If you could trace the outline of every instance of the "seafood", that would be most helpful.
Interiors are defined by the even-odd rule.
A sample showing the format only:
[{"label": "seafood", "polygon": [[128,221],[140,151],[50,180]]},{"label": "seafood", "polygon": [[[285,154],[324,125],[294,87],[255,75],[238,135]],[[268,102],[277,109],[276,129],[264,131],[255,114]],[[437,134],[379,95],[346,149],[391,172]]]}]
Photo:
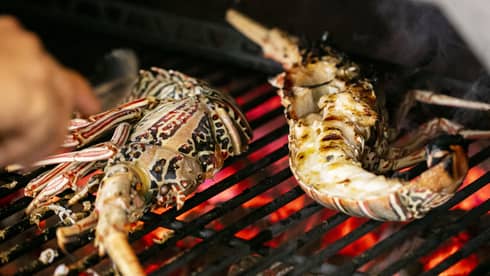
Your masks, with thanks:
[{"label": "seafood", "polygon": [[[72,189],[76,192],[69,202],[68,207],[81,199],[94,187],[98,187],[94,210],[87,216],[66,227],[59,228],[57,232],[58,243],[62,246],[86,230],[95,229],[96,235],[95,242],[101,254],[107,252],[123,275],[143,275],[144,271],[126,239],[132,223],[137,221],[145,212],[155,207],[183,206],[186,196],[192,193],[200,183],[214,175],[222,166],[226,158],[240,154],[246,150],[252,135],[251,129],[246,119],[231,98],[210,87],[205,83],[175,71],[152,68],[151,72],[142,70],[126,103],[86,119],[74,119],[63,146],[81,148],[80,150],[54,155],[38,162],[34,166],[58,164],[55,168],[31,181],[25,189],[25,195],[35,197],[26,210],[33,215],[39,210],[46,209],[55,210],[56,195],[67,189]],[[77,180],[97,169],[103,169],[103,174],[94,174],[86,184],[79,186]],[[109,133],[113,133],[111,141],[85,146]]]},{"label": "seafood", "polygon": [[[460,185],[468,169],[465,139],[488,137],[488,131],[467,130],[458,124],[442,118],[437,118],[423,125],[404,142],[397,141],[399,134],[397,129],[390,128],[387,122],[387,116],[370,80],[362,76],[361,67],[324,42],[313,49],[299,49],[298,39],[278,29],[269,29],[234,10],[229,10],[226,15],[227,21],[238,30],[262,48],[264,56],[279,62],[285,70],[270,81],[278,90],[289,127],[289,159],[292,172],[305,193],[324,206],[354,216],[366,217],[383,221],[405,221],[422,217],[430,210],[451,198]],[[415,100],[435,104],[463,107],[489,111],[489,104],[465,101],[447,96],[435,94],[429,91],[414,90],[409,93],[396,118],[403,118]],[[413,181],[385,177],[383,173],[411,166],[425,160],[429,168]]]}]

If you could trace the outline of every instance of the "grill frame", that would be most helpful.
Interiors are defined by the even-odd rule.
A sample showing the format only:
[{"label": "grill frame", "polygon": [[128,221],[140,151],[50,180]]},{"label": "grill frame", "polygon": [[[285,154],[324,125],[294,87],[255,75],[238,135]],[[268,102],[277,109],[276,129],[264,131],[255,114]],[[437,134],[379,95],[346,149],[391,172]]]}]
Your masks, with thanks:
[{"label": "grill frame", "polygon": [[[317,270],[324,260],[337,254],[339,250],[358,238],[384,224],[370,219],[343,238],[338,240],[313,257],[302,256],[297,252],[301,247],[349,219],[346,214],[335,214],[305,233],[289,241],[274,249],[264,245],[265,242],[323,210],[321,206],[315,203],[309,204],[296,213],[278,222],[263,230],[249,241],[233,236],[236,232],[294,199],[303,196],[303,192],[297,185],[272,201],[244,215],[238,222],[218,231],[205,227],[208,223],[241,205],[248,200],[293,177],[287,167],[258,183],[236,197],[216,207],[201,217],[186,223],[175,218],[208,199],[287,156],[287,145],[284,144],[274,152],[188,199],[181,210],[171,209],[160,215],[150,213],[141,218],[145,223],[144,228],[131,234],[129,238],[131,242],[137,241],[156,227],[161,226],[176,230],[176,235],[163,245],[153,245],[137,255],[144,260],[159,252],[172,248],[181,239],[190,236],[201,238],[202,242],[178,257],[175,261],[152,272],[155,275],[173,272],[203,254],[206,247],[217,244],[228,248],[228,252],[237,252],[217,259],[199,273],[206,275],[218,274],[243,257],[253,254],[265,256],[242,274],[254,274],[268,268],[279,260],[288,268],[288,274],[296,275]],[[447,203],[431,212],[424,218],[407,224],[402,229],[338,267],[332,268],[336,275],[353,275],[363,265],[415,234],[432,226],[432,220],[460,201],[487,185],[490,181],[490,172],[487,173],[460,191]],[[227,86],[230,72],[252,76],[251,80],[241,87],[230,91],[232,96],[237,97],[245,95],[265,82],[266,75],[256,73],[228,66],[223,69],[222,63],[203,66],[194,58],[177,59],[162,55],[162,67],[177,69],[194,76],[208,80],[215,86]],[[234,158],[226,162],[226,167],[245,160],[250,155],[287,133],[287,126],[284,124],[250,144],[250,150],[241,157]],[[490,240],[488,229],[466,243],[461,253],[455,254],[425,274],[432,275],[478,249],[478,242]],[[42,245],[54,240],[55,227],[45,229],[30,242],[12,251],[12,258],[16,259]],[[445,225],[453,232],[459,232],[467,228],[468,223],[486,213],[490,208],[488,200],[474,209],[466,213],[455,222]],[[22,197],[6,207],[0,209],[0,221],[23,210],[31,200]],[[17,271],[17,275],[30,275],[37,272],[44,273],[54,268],[35,259]],[[0,188],[0,198],[4,199],[19,191],[35,174],[18,178],[15,174],[2,175],[2,179],[16,178],[19,183],[15,189]],[[241,107],[246,113],[272,97],[276,97],[271,87],[263,93],[242,104]],[[415,251],[410,256],[397,262],[382,275],[388,275],[417,260],[427,252]],[[251,126],[256,129],[272,119],[282,117],[282,108],[278,107],[252,121]],[[34,227],[26,219],[4,232],[3,242],[13,237],[19,232]],[[94,252],[76,261],[90,267],[97,266],[108,258],[101,258]],[[470,158],[470,167],[475,166],[489,158],[490,154],[490,147],[486,147]],[[439,242],[451,236],[436,236],[437,232],[427,239],[421,247],[422,250],[429,251],[437,246]],[[79,241],[68,248],[71,253],[90,243],[94,234],[84,234]],[[410,171],[407,177],[413,177],[425,169],[422,164]],[[59,255],[54,262],[70,259],[58,249]],[[481,271],[489,266],[483,262],[474,271]],[[69,274],[77,274],[87,268],[79,269],[75,267]],[[87,0],[73,1],[69,3],[94,2]],[[47,213],[45,218],[52,217],[53,213]],[[101,274],[109,274],[111,270],[106,270]],[[2,261],[0,267],[7,263]]]}]

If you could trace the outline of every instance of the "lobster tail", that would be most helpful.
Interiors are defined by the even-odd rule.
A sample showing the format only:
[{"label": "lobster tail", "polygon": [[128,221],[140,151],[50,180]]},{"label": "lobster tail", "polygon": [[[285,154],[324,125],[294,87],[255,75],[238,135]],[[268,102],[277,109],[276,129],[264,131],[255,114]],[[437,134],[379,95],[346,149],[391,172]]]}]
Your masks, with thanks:
[{"label": "lobster tail", "polygon": [[[300,181],[301,186],[309,196],[326,207],[332,209],[337,210],[352,216],[365,217],[382,221],[405,221],[423,217],[427,212],[449,200],[460,186],[468,169],[468,161],[465,148],[461,138],[444,136],[435,142],[427,146],[427,161],[431,167],[411,182],[405,182],[395,179],[386,179],[382,175],[375,178],[383,178],[383,181],[399,187],[398,189],[364,199],[354,198],[344,195],[336,196]],[[367,179],[364,185],[371,185]]]}]

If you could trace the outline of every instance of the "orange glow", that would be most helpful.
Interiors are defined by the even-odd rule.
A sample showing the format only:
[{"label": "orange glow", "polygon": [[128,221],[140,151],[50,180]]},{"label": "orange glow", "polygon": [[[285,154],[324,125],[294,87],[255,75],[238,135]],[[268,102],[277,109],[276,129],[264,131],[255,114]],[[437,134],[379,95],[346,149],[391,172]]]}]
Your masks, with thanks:
[{"label": "orange glow", "polygon": [[[425,257],[421,260],[424,265],[424,271],[430,270],[432,268],[436,266],[443,261],[452,254],[461,249],[461,248],[470,238],[467,233],[463,232],[456,236],[451,238],[448,242],[443,245],[431,254]],[[445,276],[456,275],[468,275],[478,264],[478,258],[475,253],[471,255],[455,264],[439,275]]]},{"label": "orange glow", "polygon": [[270,143],[265,147],[263,147],[260,151],[256,151],[250,154],[247,158],[249,160],[253,162],[257,162],[259,160],[272,153],[278,149],[282,146],[287,143],[288,138],[287,135],[283,135]]},{"label": "orange glow", "polygon": [[99,169],[90,173],[82,178],[78,179],[77,183],[75,184],[79,187],[82,187],[87,184],[87,183],[90,179],[92,177],[96,175],[104,173],[103,172],[103,170]]},{"label": "orange glow", "polygon": [[182,240],[177,241],[176,245],[181,248],[191,248],[195,246],[197,244],[203,241],[199,238],[190,237]]},{"label": "orange glow", "polygon": [[172,230],[162,227],[158,227],[152,231],[144,236],[142,238],[143,243],[147,246],[149,246],[153,244],[157,241],[161,242],[171,237],[172,233],[173,233]]},{"label": "orange glow", "polygon": [[246,113],[246,116],[249,121],[252,121],[261,117],[265,114],[281,106],[280,99],[277,95],[256,106],[252,109]]},{"label": "orange glow", "polygon": [[275,223],[286,218],[295,213],[305,206],[305,197],[299,197],[279,209],[271,214],[270,217],[270,222]]},{"label": "orange glow", "polygon": [[240,231],[235,234],[236,237],[244,239],[249,240],[256,236],[260,231],[260,228],[256,226],[252,225],[249,226]]},{"label": "orange glow", "polygon": [[236,101],[238,105],[242,105],[270,91],[273,88],[267,83],[263,83],[265,84],[260,85],[249,91],[235,98]]},{"label": "orange glow", "polygon": [[[476,192],[455,206],[453,209],[471,210],[474,207],[479,205],[485,201],[490,197],[490,185],[487,185]],[[471,183],[475,181],[483,175],[485,174],[485,170],[479,167],[474,167],[469,170],[467,175],[461,187],[465,187]]]},{"label": "orange glow", "polygon": [[[387,226],[384,223],[378,231],[372,231],[363,236],[339,251],[339,254],[344,255],[351,256],[355,256],[364,251],[372,247],[380,238],[380,232]],[[323,240],[323,244],[326,246],[345,236],[368,220],[364,218],[351,217],[343,223],[328,232],[328,234],[324,236]]]}]

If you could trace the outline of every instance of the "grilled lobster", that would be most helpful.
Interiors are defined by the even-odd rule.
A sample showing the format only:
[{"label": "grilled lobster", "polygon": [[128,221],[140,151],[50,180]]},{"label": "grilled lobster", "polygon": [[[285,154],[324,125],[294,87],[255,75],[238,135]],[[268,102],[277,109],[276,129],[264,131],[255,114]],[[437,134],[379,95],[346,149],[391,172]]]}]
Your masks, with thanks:
[{"label": "grilled lobster", "polygon": [[[131,223],[135,222],[148,210],[154,207],[182,206],[186,196],[192,193],[200,183],[214,175],[222,166],[226,158],[240,154],[246,150],[252,135],[251,129],[246,119],[231,98],[210,87],[205,83],[175,71],[152,68],[152,71],[141,71],[138,79],[127,102],[117,107],[86,119],[74,119],[63,147],[67,148],[74,147],[83,149],[51,156],[38,162],[32,166],[55,164],[59,165],[30,182],[25,189],[25,195],[35,197],[27,208],[27,214],[33,214],[47,208],[52,210],[60,207],[55,202],[58,194],[67,189],[74,189],[75,195],[69,200],[69,206],[84,197],[92,187],[99,186],[95,202],[95,208],[91,214],[70,226],[59,228],[57,232],[58,243],[61,247],[82,232],[96,228],[96,244],[101,254],[106,251],[123,275],[144,275],[143,271],[127,240]],[[77,186],[77,180],[97,169],[103,169],[103,173],[94,175],[85,185]],[[111,141],[85,147],[96,139],[112,131]]]},{"label": "grilled lobster", "polygon": [[[261,47],[265,56],[282,64],[284,71],[271,80],[271,84],[277,88],[289,126],[289,155],[290,167],[300,186],[314,200],[327,207],[354,216],[367,217],[377,220],[404,221],[422,217],[430,210],[451,198],[460,185],[468,170],[468,162],[464,138],[489,138],[488,131],[467,130],[458,124],[443,118],[437,118],[423,125],[408,138],[408,142],[401,143],[396,141],[399,135],[398,130],[389,128],[384,108],[379,102],[372,82],[363,76],[360,67],[343,54],[324,43],[313,49],[299,49],[298,39],[278,29],[268,29],[234,10],[229,10],[225,19],[239,31]],[[426,91],[414,90],[409,93],[396,118],[404,118],[414,101],[490,111],[490,104],[467,101]],[[383,173],[411,166],[422,161],[427,161],[428,170],[412,181],[385,177]],[[430,143],[431,139],[441,134],[448,134]]]}]

